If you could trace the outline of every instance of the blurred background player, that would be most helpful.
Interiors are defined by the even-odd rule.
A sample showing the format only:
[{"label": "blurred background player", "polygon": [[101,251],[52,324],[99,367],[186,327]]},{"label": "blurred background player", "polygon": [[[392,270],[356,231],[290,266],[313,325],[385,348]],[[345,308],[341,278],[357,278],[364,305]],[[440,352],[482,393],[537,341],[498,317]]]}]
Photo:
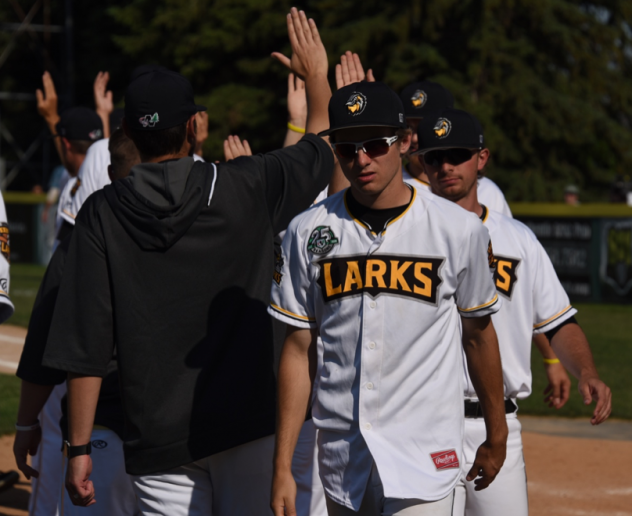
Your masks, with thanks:
[{"label": "blurred background player", "polygon": [[[465,388],[465,444],[461,478],[456,491],[455,516],[528,516],[526,473],[522,449],[521,426],[516,416],[518,408],[517,401],[531,395],[531,335],[544,333],[562,360],[562,364],[578,377],[580,392],[586,402],[597,401],[591,424],[599,424],[607,418],[611,409],[610,389],[599,379],[586,338],[574,317],[575,313],[544,249],[530,229],[520,222],[489,209],[478,200],[476,183],[490,156],[489,150],[485,148],[482,128],[474,116],[461,110],[445,109],[421,121],[418,128],[419,156],[423,161],[434,193],[455,203],[478,216],[489,231],[495,264],[494,279],[497,291],[503,298],[503,306],[492,317],[498,336],[502,362],[506,417],[509,431],[505,464],[492,485],[484,491],[477,491],[465,479],[478,447],[484,441],[486,433],[480,403],[466,367]],[[566,375],[551,347],[544,351],[544,362],[559,369],[556,374]],[[558,408],[562,401],[552,398],[552,404]],[[549,377],[552,384],[557,379]]]}]

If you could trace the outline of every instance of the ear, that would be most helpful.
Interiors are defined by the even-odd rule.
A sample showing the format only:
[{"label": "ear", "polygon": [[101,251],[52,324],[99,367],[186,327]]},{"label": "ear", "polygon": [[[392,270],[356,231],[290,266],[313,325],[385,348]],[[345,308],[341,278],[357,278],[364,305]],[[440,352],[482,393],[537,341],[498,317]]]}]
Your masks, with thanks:
[{"label": "ear", "polygon": [[477,169],[480,174],[488,162],[490,156],[490,152],[489,149],[485,148],[479,152],[478,157],[478,167]]},{"label": "ear", "polygon": [[399,139],[400,149],[400,155],[403,155],[402,156],[407,153],[410,147],[412,140],[412,133],[411,131],[407,131],[405,135]]},{"label": "ear", "polygon": [[115,177],[113,177],[112,164],[108,165],[108,176],[111,182],[113,182],[115,181]]},{"label": "ear", "polygon": [[196,138],[197,134],[197,129],[196,116],[195,114],[191,116],[187,122],[187,138]]},{"label": "ear", "polygon": [[72,146],[69,140],[65,137],[61,137],[62,145],[62,146],[65,150],[67,152],[72,150]]}]

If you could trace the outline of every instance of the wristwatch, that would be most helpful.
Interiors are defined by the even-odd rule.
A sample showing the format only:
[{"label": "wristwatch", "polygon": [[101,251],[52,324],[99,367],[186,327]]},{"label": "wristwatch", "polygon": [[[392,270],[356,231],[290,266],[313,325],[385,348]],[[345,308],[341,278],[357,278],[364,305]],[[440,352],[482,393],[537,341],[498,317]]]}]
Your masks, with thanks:
[{"label": "wristwatch", "polygon": [[77,456],[86,455],[91,455],[91,442],[86,443],[88,444],[77,446],[71,446],[68,440],[64,441],[68,458],[72,458]]}]

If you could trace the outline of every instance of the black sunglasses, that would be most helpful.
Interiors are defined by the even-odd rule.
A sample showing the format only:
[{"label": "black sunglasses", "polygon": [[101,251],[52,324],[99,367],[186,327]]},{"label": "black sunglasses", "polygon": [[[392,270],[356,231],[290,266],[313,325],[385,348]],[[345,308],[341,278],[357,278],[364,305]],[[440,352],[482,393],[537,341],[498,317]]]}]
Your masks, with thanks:
[{"label": "black sunglasses", "polygon": [[479,151],[478,149],[456,148],[452,148],[448,149],[436,150],[429,151],[423,154],[424,162],[429,165],[434,166],[439,166],[445,161],[452,165],[459,165],[471,159],[474,153]]},{"label": "black sunglasses", "polygon": [[359,149],[361,149],[366,153],[368,157],[372,159],[386,154],[391,145],[400,137],[396,136],[385,137],[367,140],[362,142],[349,142],[333,143],[331,144],[337,154],[344,159],[354,159]]}]

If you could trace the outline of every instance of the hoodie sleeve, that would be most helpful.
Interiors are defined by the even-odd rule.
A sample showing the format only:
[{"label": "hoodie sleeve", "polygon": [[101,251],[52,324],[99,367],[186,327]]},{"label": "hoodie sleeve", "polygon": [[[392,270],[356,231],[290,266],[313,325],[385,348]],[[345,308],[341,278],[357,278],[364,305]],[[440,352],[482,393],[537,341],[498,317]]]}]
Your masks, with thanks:
[{"label": "hoodie sleeve", "polygon": [[329,183],[333,169],[334,161],[333,153],[329,145],[321,138],[309,133],[296,144],[283,149],[264,154],[258,162],[260,172],[269,215],[275,235],[285,230],[293,218],[312,204],[319,194]]},{"label": "hoodie sleeve", "polygon": [[10,238],[7,215],[2,195],[0,193],[0,323],[4,322],[14,313],[14,307],[9,297],[10,277],[9,271],[10,255]]},{"label": "hoodie sleeve", "polygon": [[78,215],[71,239],[42,364],[47,367],[90,376],[105,376],[114,351],[113,314],[109,272],[102,231],[98,213],[99,203],[105,201],[103,197],[95,194],[89,198]]}]

